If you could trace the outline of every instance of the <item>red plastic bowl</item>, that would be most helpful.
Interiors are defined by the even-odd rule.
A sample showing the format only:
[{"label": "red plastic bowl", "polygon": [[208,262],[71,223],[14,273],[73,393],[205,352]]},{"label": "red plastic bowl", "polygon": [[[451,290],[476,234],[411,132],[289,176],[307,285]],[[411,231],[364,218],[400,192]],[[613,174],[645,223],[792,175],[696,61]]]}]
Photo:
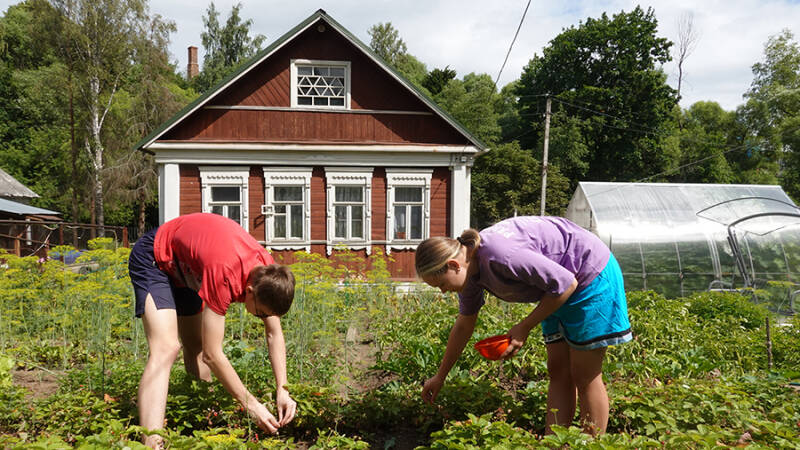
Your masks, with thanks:
[{"label": "red plastic bowl", "polygon": [[474,348],[484,357],[491,360],[498,360],[509,345],[510,339],[508,335],[503,334],[487,338],[475,343]]}]

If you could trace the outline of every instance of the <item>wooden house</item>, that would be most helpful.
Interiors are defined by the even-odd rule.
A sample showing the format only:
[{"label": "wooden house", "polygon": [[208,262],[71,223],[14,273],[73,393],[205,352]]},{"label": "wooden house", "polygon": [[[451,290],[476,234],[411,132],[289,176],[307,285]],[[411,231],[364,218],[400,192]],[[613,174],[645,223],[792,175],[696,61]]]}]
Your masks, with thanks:
[{"label": "wooden house", "polygon": [[201,96],[137,144],[138,149],[153,154],[159,170],[159,209],[161,222],[192,212],[216,212],[237,221],[280,260],[291,262],[293,251],[303,250],[330,256],[338,248],[347,248],[365,257],[378,249],[392,256],[390,271],[395,279],[414,279],[413,251],[427,236],[454,235],[469,227],[470,197],[470,172],[475,156],[486,149],[480,141],[321,9],[259,53],[236,72]]}]

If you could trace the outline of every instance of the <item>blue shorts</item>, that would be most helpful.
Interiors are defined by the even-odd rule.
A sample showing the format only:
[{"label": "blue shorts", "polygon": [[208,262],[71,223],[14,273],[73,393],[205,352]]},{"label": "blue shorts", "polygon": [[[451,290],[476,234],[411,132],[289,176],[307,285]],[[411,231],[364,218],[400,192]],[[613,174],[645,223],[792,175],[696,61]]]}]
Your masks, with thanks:
[{"label": "blue shorts", "polygon": [[137,240],[129,256],[129,272],[135,295],[135,313],[138,318],[144,314],[145,302],[148,293],[152,296],[157,309],[175,309],[178,316],[187,316],[196,314],[201,311],[203,302],[195,290],[184,287],[176,287],[172,282],[167,274],[159,269],[155,261],[153,246],[157,229],[145,234]]},{"label": "blue shorts", "polygon": [[589,350],[627,342],[633,339],[627,311],[627,306],[622,274],[619,264],[612,253],[605,268],[588,286],[572,294],[565,304],[542,322],[542,331],[546,345],[564,340],[573,348],[580,350]]}]

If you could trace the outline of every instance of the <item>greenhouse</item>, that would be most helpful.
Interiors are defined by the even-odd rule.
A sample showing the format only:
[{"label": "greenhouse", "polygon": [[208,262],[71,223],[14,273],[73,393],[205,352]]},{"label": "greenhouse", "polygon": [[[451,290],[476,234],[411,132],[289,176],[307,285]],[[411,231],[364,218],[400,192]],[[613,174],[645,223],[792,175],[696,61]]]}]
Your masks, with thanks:
[{"label": "greenhouse", "polygon": [[670,297],[685,296],[697,291],[714,290],[748,290],[759,301],[768,302],[772,310],[791,315],[800,307],[800,210],[778,185],[742,185],[582,182],[576,190],[568,206],[566,217],[598,235],[610,247],[620,263],[628,290],[654,290]]}]

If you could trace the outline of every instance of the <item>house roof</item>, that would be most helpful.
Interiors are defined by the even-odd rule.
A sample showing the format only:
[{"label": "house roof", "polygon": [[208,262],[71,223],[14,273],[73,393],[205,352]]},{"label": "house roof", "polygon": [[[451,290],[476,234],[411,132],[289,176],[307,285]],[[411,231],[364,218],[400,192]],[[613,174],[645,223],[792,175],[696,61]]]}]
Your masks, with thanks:
[{"label": "house roof", "polygon": [[40,196],[18,181],[6,172],[0,168],[0,197],[19,198],[37,198]]},{"label": "house roof", "polygon": [[486,150],[486,146],[474,136],[460,123],[387,63],[344,27],[333,19],[324,10],[320,9],[261,51],[235,71],[178,112],[156,129],[137,143],[134,148],[141,150],[145,149],[166,133],[209,102],[218,94],[234,83],[319,20],[323,20],[342,35],[374,62],[394,78],[412,94],[419,99],[481,151]]},{"label": "house roof", "polygon": [[61,215],[61,213],[20,203],[5,199],[0,199],[0,212],[5,212],[20,215],[47,215],[51,216],[56,215]]}]

